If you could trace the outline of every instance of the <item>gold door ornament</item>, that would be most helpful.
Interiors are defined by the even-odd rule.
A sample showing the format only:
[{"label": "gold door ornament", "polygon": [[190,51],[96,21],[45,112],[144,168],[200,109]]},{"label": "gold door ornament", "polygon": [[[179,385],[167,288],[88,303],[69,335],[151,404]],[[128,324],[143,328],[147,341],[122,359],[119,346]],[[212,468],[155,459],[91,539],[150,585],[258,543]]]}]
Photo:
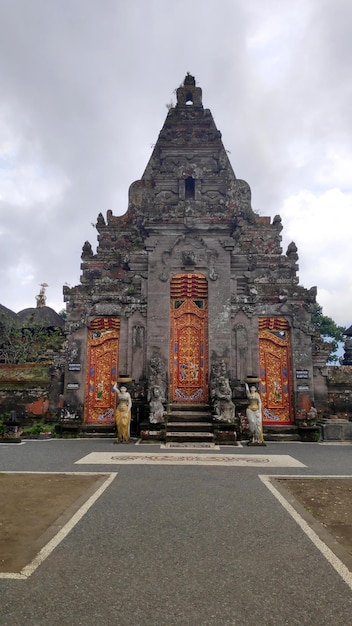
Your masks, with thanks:
[{"label": "gold door ornament", "polygon": [[172,401],[186,403],[205,403],[208,399],[208,298],[207,281],[205,277],[199,274],[184,274],[174,276],[171,282],[171,317],[170,376]]},{"label": "gold door ornament", "polygon": [[260,362],[261,396],[263,408],[263,424],[268,425],[287,425],[292,423],[292,405],[291,370],[290,328],[286,318],[259,318],[259,344]]},{"label": "gold door ornament", "polygon": [[120,320],[116,318],[95,318],[90,324],[88,330],[87,355],[87,367],[84,412],[84,421],[88,424],[115,424],[114,413],[116,405],[116,395],[112,388],[117,379],[118,371],[118,360],[120,325]]}]

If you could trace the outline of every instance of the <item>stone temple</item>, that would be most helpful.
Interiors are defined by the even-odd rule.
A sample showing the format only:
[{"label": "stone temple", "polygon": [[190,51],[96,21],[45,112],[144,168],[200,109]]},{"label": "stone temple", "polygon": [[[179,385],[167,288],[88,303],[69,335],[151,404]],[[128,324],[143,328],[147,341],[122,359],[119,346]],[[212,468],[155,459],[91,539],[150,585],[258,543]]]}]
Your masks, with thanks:
[{"label": "stone temple", "polygon": [[146,436],[151,430],[165,429],[165,420],[171,424],[170,412],[180,409],[214,416],[214,401],[222,395],[217,392],[219,385],[227,389],[227,411],[218,410],[217,420],[220,430],[232,430],[245,405],[244,381],[249,375],[260,380],[264,428],[267,433],[292,430],[301,412],[326,403],[326,386],[322,373],[325,362],[310,317],[316,298],[316,288],[307,289],[299,284],[297,247],[292,242],[284,254],[281,245],[282,218],[260,216],[252,209],[250,185],[236,177],[210,111],[203,107],[202,90],[188,73],[178,90],[176,105],[171,107],[142,177],[130,186],[127,213],[117,217],[110,211],[97,217],[98,245],[95,254],[89,241],[83,245],[80,284],[71,288],[64,286],[67,315],[68,346],[64,396],[69,411],[81,414],[86,428],[97,432],[113,424],[116,396],[112,387],[117,380],[126,382],[133,398],[134,417]]}]

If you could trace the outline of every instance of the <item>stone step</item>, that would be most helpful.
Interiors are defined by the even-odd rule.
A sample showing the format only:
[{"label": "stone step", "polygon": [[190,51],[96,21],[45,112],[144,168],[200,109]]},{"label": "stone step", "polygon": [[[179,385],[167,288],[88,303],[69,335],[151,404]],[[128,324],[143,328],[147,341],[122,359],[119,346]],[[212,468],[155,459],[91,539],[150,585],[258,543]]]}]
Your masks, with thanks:
[{"label": "stone step", "polygon": [[201,404],[193,403],[195,404],[188,403],[182,404],[184,403],[174,403],[168,405],[168,410],[169,412],[178,411],[209,411],[210,409],[209,405],[207,404]]},{"label": "stone step", "polygon": [[174,431],[172,432],[183,430],[188,430],[192,431],[193,430],[198,432],[207,431],[211,431],[212,427],[212,422],[207,422],[181,421],[183,422],[175,421],[168,421],[167,426],[167,431]]},{"label": "stone step", "polygon": [[264,427],[264,441],[276,441],[280,442],[289,441],[300,441],[300,437],[296,426],[292,425],[286,426],[272,426]]},{"label": "stone step", "polygon": [[84,432],[84,431],[79,434],[80,439],[81,438],[92,439],[105,438],[107,439],[112,438],[116,438],[116,433],[112,432],[113,431],[108,432],[104,431],[98,432]]},{"label": "stone step", "polygon": [[200,422],[209,421],[210,417],[211,417],[210,413],[197,413],[187,412],[181,413],[177,412],[173,412],[168,414],[168,418],[172,420],[173,421],[178,421],[182,422],[187,421],[194,421],[194,422],[198,421]]},{"label": "stone step", "polygon": [[301,438],[300,438],[299,434],[295,433],[264,433],[264,440],[267,441],[279,442],[296,441],[300,441]]},{"label": "stone step", "polygon": [[200,442],[209,441],[213,441],[213,433],[209,432],[183,432],[180,431],[176,432],[166,432],[166,442],[171,442],[169,441],[178,442],[195,441]]}]

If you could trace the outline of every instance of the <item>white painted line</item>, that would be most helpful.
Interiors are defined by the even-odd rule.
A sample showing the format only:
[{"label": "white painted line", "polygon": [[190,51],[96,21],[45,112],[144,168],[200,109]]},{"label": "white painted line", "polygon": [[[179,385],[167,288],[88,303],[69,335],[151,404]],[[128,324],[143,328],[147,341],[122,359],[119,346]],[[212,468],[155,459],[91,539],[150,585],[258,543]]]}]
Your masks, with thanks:
[{"label": "white painted line", "polygon": [[283,479],[311,479],[318,478],[322,479],[327,478],[351,478],[351,476],[328,476],[324,475],[314,476],[311,475],[307,476],[302,475],[298,476],[286,475],[287,476],[273,475],[259,475],[259,477],[266,486],[273,494],[286,510],[293,518],[316,547],[350,588],[352,591],[352,574],[344,564],[333,552],[319,537],[309,525],[299,514],[295,509],[276,488],[272,483],[272,479],[276,480]]},{"label": "white painted line", "polygon": [[[62,528],[58,532],[39,552],[30,563],[23,568],[20,573],[0,573],[0,579],[6,578],[9,579],[21,579],[23,580],[29,578],[33,573],[53,551],[59,544],[82,518],[96,501],[109,486],[118,474],[116,472],[112,472],[107,475],[107,479],[104,482],[78,510]],[[66,472],[62,472],[62,474],[83,475],[102,475],[100,474]],[[45,474],[49,474],[49,472],[10,472],[12,473]],[[57,475],[59,472],[55,472]]]},{"label": "white painted line", "polygon": [[103,465],[127,464],[136,465],[144,464],[165,465],[177,465],[218,466],[241,467],[239,466],[256,467],[266,466],[273,467],[307,467],[289,455],[280,455],[254,454],[250,455],[240,454],[233,454],[229,455],[217,454],[171,453],[151,453],[147,454],[141,453],[127,453],[96,452],[88,454],[74,464]]}]

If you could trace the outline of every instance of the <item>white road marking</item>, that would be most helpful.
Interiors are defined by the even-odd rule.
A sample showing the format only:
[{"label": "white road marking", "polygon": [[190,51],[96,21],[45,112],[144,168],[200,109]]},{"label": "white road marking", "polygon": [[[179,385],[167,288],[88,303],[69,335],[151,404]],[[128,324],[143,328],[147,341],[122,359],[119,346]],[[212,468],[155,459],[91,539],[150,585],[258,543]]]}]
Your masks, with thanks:
[{"label": "white road marking", "polygon": [[237,455],[233,454],[229,455],[219,454],[168,453],[156,453],[142,454],[117,452],[113,453],[109,452],[95,452],[87,455],[76,462],[76,464],[101,465],[129,464],[134,465],[146,464],[161,465],[180,465],[217,466],[242,467],[247,466],[258,467],[262,466],[277,467],[307,467],[289,455],[250,454],[252,455],[241,454]]},{"label": "white road marking", "polygon": [[331,478],[351,478],[351,476],[328,476],[324,475],[314,476],[311,475],[307,476],[302,475],[298,476],[289,475],[283,476],[258,475],[262,481],[302,529],[316,547],[331,565],[349,587],[352,591],[352,574],[344,564],[324,542],[319,537],[309,525],[286,499],[276,488],[273,484],[272,480],[285,479],[291,479],[295,478],[304,479],[318,478],[322,479]]},{"label": "white road marking", "polygon": [[[78,510],[58,532],[39,552],[30,563],[23,568],[20,573],[0,573],[0,579],[27,579],[52,552],[82,518],[96,501],[113,481],[117,475],[116,471],[108,474],[106,479],[94,493]],[[76,476],[82,474],[87,475],[87,473],[63,472],[66,474],[71,474]],[[50,472],[13,472],[16,473],[26,473],[30,474],[35,473],[40,473],[47,474]]]}]

